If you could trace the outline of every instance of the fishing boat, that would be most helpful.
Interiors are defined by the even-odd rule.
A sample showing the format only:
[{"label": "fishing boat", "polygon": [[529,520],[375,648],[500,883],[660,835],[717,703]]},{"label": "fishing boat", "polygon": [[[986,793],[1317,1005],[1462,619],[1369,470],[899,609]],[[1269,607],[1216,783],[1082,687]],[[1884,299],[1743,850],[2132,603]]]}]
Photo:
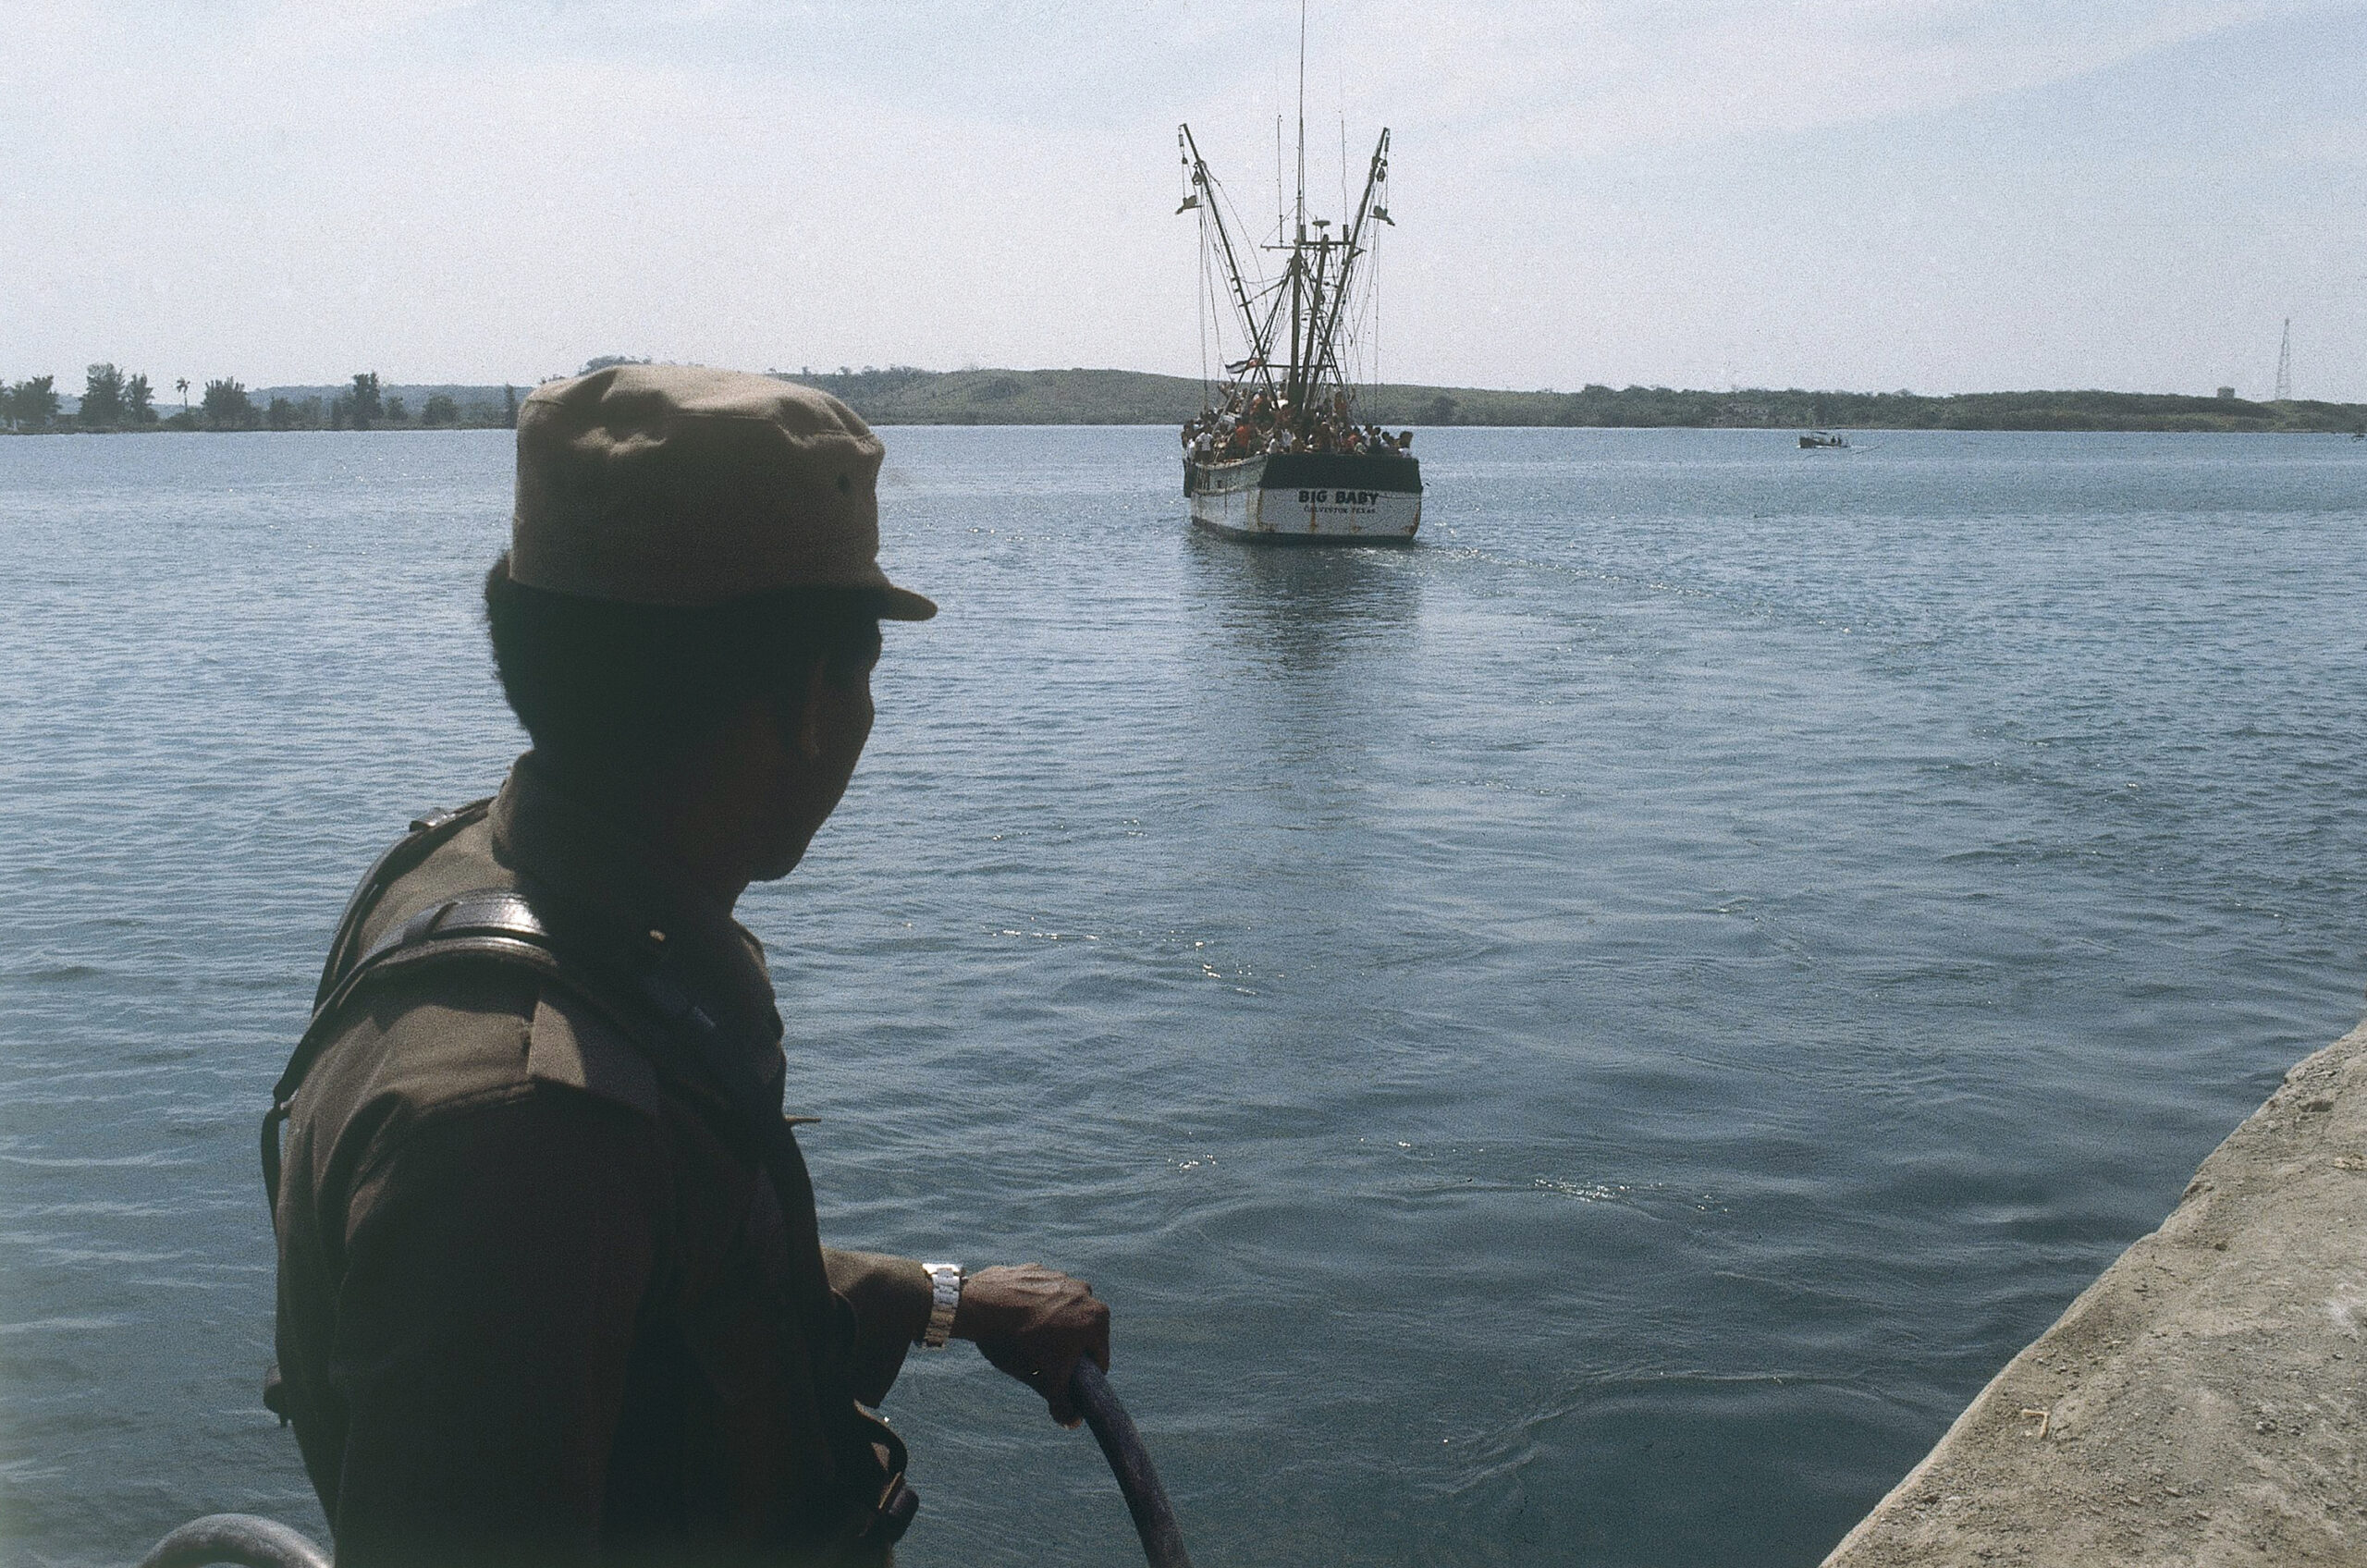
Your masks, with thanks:
[{"label": "fishing boat", "polygon": [[[1305,25],[1302,14],[1298,168],[1295,202],[1277,215],[1275,242],[1249,249],[1235,240],[1246,233],[1197,147],[1188,124],[1178,129],[1185,187],[1180,212],[1196,211],[1201,230],[1203,340],[1216,345],[1223,379],[1204,373],[1204,408],[1183,426],[1184,490],[1194,524],[1231,538],[1270,543],[1409,544],[1419,525],[1423,488],[1411,430],[1390,433],[1359,418],[1357,380],[1343,369],[1369,341],[1371,256],[1380,224],[1393,227],[1387,205],[1390,132],[1383,129],[1367,168],[1362,195],[1343,224],[1307,214],[1305,131]],[[1256,270],[1259,251],[1280,258],[1280,273],[1269,278]],[[1241,357],[1228,361],[1228,337],[1237,340]]]},{"label": "fishing boat", "polygon": [[1799,447],[1804,449],[1827,448],[1846,448],[1850,445],[1845,435],[1821,431],[1800,435],[1798,441]]}]

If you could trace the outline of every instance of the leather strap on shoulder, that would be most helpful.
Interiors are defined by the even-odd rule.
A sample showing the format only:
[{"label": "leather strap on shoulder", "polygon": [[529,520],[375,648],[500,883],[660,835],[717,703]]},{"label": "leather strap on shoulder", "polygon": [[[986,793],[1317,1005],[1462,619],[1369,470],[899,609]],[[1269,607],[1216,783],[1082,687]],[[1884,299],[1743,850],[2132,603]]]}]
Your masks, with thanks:
[{"label": "leather strap on shoulder", "polygon": [[274,1090],[275,1101],[288,1100],[304,1077],[327,1030],[323,1027],[363,985],[387,972],[463,956],[496,958],[557,973],[558,963],[548,931],[523,897],[505,889],[479,889],[426,908],[385,935],[341,971],[315,1006],[312,1023]]},{"label": "leather strap on shoulder", "polygon": [[[717,1103],[730,1121],[747,1121],[746,1108],[735,1107],[728,1088],[727,1047],[712,1016],[694,998],[655,967],[641,968],[626,955],[560,940],[525,896],[511,889],[487,888],[467,892],[419,912],[374,942],[336,975],[277,1082],[261,1132],[261,1155],[267,1197],[276,1216],[281,1168],[279,1128],[292,1111],[295,1096],[336,1033],[337,1022],[354,995],[386,979],[460,962],[493,962],[525,969],[583,1000],[649,1060],[654,1069],[685,1093]],[[655,1036],[668,1036],[690,1048],[687,1061]]]},{"label": "leather strap on shoulder", "polygon": [[329,949],[314,997],[313,1011],[316,1015],[341,975],[353,962],[352,949],[367,913],[393,882],[418,865],[427,855],[467,826],[483,819],[491,809],[491,796],[448,811],[433,811],[411,822],[409,832],[382,853],[357,886],[343,913]]},{"label": "leather strap on shoulder", "polygon": [[261,1156],[267,1198],[276,1216],[280,1179],[279,1129],[291,1111],[295,1096],[334,1035],[337,1021],[348,1000],[367,986],[399,974],[465,960],[499,962],[528,969],[548,980],[567,985],[633,1037],[632,1025],[600,989],[574,973],[561,961],[549,929],[523,897],[508,889],[481,889],[430,906],[383,937],[335,975],[276,1085],[261,1133]]}]

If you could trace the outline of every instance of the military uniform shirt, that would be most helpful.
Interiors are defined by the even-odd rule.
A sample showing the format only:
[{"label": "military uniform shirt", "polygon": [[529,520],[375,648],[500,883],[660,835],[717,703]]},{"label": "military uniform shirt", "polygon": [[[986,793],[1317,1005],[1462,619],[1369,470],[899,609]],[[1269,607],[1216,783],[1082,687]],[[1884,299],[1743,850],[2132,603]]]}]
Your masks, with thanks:
[{"label": "military uniform shirt", "polygon": [[[277,1347],[287,1409],[332,1527],[339,1568],[400,1563],[878,1561],[885,1550],[837,1550],[878,1497],[887,1453],[835,1387],[869,1404],[882,1398],[930,1316],[930,1280],[915,1261],[817,1248],[809,1193],[786,1215],[773,1182],[705,1102],[684,1093],[577,994],[521,968],[455,962],[360,991],[294,1099],[276,1220],[279,1247]],[[555,786],[533,753],[520,760],[484,819],[464,827],[387,888],[363,919],[364,946],[416,913],[470,889],[510,887],[591,912],[623,929],[660,932],[778,1095],[786,1065],[761,947],[660,855]],[[817,1337],[790,1320],[816,1269],[826,1272],[836,1331]]]}]

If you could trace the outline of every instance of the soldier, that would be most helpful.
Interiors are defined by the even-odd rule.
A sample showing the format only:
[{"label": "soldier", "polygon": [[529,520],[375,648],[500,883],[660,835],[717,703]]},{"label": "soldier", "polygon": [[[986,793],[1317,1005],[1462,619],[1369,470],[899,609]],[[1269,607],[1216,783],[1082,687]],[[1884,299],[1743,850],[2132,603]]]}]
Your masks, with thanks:
[{"label": "soldier", "polygon": [[878,442],[849,409],[821,393],[753,374],[626,365],[540,388],[521,406],[512,543],[484,581],[484,608],[501,685],[533,744],[492,800],[418,823],[363,881],[333,943],[311,1026],[278,1086],[264,1145],[279,1251],[276,1407],[293,1425],[344,1568],[388,1564],[883,1563],[915,1507],[898,1438],[873,1415],[911,1346],[966,1337],[1073,1426],[1066,1383],[1081,1355],[1108,1366],[1108,1312],[1084,1283],[1036,1265],[975,1270],[822,1247],[807,1174],[783,1109],[786,1055],[760,945],[730,913],[749,882],[786,876],[840,799],[869,732],[880,619],[925,620],[936,606],[890,582],[876,563]]}]

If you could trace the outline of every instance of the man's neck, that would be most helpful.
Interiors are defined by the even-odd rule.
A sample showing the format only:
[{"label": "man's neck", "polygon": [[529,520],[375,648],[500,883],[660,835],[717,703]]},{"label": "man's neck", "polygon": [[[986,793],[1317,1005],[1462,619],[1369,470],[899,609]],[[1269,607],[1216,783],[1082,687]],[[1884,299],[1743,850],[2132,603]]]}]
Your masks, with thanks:
[{"label": "man's neck", "polygon": [[688,888],[728,916],[753,878],[744,859],[745,829],[735,818],[725,792],[704,782],[712,777],[696,768],[681,768],[673,778],[626,779],[604,769],[553,767],[551,777],[560,788],[668,861]]}]

